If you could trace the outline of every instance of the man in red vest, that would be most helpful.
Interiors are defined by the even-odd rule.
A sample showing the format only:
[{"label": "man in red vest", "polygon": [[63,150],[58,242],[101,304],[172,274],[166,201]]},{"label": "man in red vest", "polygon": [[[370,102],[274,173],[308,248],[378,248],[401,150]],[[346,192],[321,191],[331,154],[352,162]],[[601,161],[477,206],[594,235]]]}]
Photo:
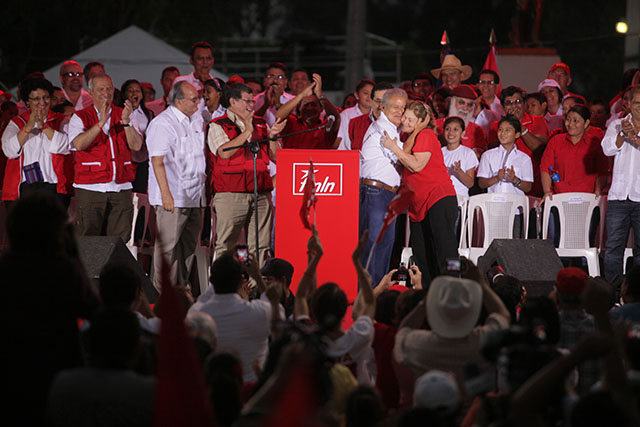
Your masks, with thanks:
[{"label": "man in red vest", "polygon": [[131,183],[135,177],[135,165],[131,160],[131,151],[139,151],[144,140],[130,124],[131,104],[127,99],[125,109],[112,105],[114,90],[111,78],[106,75],[97,75],[89,81],[89,91],[94,104],[75,113],[69,121],[69,139],[76,151],[74,184],[76,197],[77,215],[77,228],[79,235],[97,235],[120,236],[125,243],[130,239],[133,217]]},{"label": "man in red vest", "polygon": [[[210,124],[207,142],[213,157],[213,183],[215,194],[213,201],[213,207],[216,213],[216,256],[219,256],[235,247],[242,229],[248,224],[247,242],[251,253],[256,254],[254,233],[255,227],[254,180],[252,154],[248,147],[223,152],[225,148],[238,147],[249,141],[255,141],[276,136],[283,130],[286,121],[277,120],[272,127],[268,127],[264,120],[254,115],[254,101],[251,88],[245,84],[235,83],[229,86],[229,107],[225,115],[216,119]],[[270,201],[270,193],[274,186],[267,167],[270,160],[276,161],[276,153],[279,146],[278,141],[270,141],[266,144],[260,144],[256,165],[257,173],[257,187],[259,195],[257,202],[259,237],[259,265],[261,265],[266,252],[270,246],[271,226],[273,211]]]}]

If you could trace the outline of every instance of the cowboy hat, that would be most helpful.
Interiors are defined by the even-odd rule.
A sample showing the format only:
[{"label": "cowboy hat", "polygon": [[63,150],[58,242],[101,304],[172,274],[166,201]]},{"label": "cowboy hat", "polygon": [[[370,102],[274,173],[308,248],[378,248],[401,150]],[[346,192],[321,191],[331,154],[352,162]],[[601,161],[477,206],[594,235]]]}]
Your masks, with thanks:
[{"label": "cowboy hat", "polygon": [[461,338],[467,336],[472,330],[478,320],[482,304],[482,290],[480,285],[472,280],[448,276],[439,276],[434,279],[430,285],[426,300],[427,318],[432,330],[438,335],[444,338]]},{"label": "cowboy hat", "polygon": [[461,81],[464,81],[470,78],[472,73],[472,68],[468,65],[462,65],[461,61],[453,54],[449,54],[445,56],[441,68],[431,70],[432,75],[439,79],[440,78],[440,74],[443,69],[456,69],[461,72]]}]

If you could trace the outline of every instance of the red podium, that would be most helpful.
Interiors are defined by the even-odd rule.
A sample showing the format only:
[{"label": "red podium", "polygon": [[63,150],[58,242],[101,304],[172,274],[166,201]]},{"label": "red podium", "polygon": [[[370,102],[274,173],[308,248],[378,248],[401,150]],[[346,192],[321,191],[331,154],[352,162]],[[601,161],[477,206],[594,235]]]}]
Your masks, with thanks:
[{"label": "red podium", "polygon": [[351,303],[357,295],[357,277],[350,257],[358,242],[359,174],[359,151],[279,149],[277,155],[277,170],[275,235],[276,257],[285,259],[292,263],[295,268],[291,286],[294,294],[307,263],[306,246],[312,231],[303,228],[300,213],[310,158],[313,162],[316,181],[316,225],[325,252],[318,266],[318,285],[330,281],[337,283],[345,292]]}]

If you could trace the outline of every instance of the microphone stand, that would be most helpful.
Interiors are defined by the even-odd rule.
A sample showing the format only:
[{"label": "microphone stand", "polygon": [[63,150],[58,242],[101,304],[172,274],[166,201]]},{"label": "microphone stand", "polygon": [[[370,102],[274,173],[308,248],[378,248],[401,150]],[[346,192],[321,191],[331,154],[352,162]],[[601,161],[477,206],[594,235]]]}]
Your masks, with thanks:
[{"label": "microphone stand", "polygon": [[327,129],[335,123],[328,123],[326,124],[315,128],[294,132],[288,134],[275,136],[253,141],[248,141],[238,146],[225,148],[221,151],[228,151],[237,150],[243,148],[248,148],[252,154],[253,166],[253,175],[254,181],[253,185],[254,205],[255,238],[256,258],[256,262],[260,263],[259,252],[259,225],[258,221],[259,217],[258,210],[258,198],[257,175],[257,158],[260,151],[260,144],[265,144],[271,141],[275,141],[280,138],[292,136],[305,133],[323,129]]}]

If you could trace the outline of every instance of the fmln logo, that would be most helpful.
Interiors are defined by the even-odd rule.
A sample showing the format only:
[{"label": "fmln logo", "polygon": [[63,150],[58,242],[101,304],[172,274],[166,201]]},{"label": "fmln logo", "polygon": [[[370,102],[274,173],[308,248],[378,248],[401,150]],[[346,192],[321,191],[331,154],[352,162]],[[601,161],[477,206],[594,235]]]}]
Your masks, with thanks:
[{"label": "fmln logo", "polygon": [[[316,196],[338,196],[342,195],[343,165],[339,163],[314,163],[314,169],[316,184]],[[293,163],[293,195],[303,195],[309,172],[309,163]]]}]

